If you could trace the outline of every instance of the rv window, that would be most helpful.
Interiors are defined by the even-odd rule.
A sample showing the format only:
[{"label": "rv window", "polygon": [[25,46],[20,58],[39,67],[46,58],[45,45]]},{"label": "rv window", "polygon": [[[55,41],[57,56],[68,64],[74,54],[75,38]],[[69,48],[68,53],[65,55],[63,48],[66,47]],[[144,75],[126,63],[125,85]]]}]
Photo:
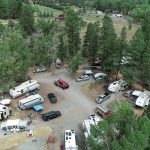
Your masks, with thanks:
[{"label": "rv window", "polygon": [[4,115],[6,115],[6,112],[4,112]]},{"label": "rv window", "polygon": [[68,140],[68,137],[66,137],[66,140]]},{"label": "rv window", "polygon": [[69,132],[69,136],[71,136],[71,132]]},{"label": "rv window", "polygon": [[3,107],[3,109],[6,109],[6,107]]}]

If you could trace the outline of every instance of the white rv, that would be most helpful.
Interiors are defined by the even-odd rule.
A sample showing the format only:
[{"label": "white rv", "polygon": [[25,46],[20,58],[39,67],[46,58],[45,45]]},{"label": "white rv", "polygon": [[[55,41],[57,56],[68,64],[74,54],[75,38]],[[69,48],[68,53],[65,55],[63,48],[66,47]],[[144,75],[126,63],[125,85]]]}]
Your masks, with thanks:
[{"label": "white rv", "polygon": [[40,95],[39,94],[35,94],[35,95],[28,96],[28,97],[21,100],[19,100],[19,107],[22,109],[29,109],[36,105],[40,104],[40,103],[44,102],[44,98]]},{"label": "white rv", "polygon": [[17,132],[26,130],[27,126],[27,120],[22,120],[17,119],[13,120],[7,120],[6,122],[2,122],[1,125],[1,129],[8,132]]},{"label": "white rv", "polygon": [[84,133],[85,138],[87,139],[87,138],[90,134],[90,129],[92,125],[97,125],[100,120],[102,120],[102,118],[98,117],[95,113],[93,116],[92,114],[89,118],[89,119],[84,120],[82,124],[82,126]]},{"label": "white rv", "polygon": [[142,92],[138,98],[137,97],[135,104],[137,105],[135,106],[143,107],[148,106],[150,101],[150,92],[149,91],[146,91]]},{"label": "white rv", "polygon": [[65,134],[64,132],[65,136],[64,134],[65,138],[64,136],[65,140],[65,150],[78,150],[78,146],[76,142],[76,138],[75,131],[73,130],[65,130]]},{"label": "white rv", "polygon": [[6,119],[10,117],[9,116],[11,115],[11,109],[8,107],[4,105],[0,104],[0,120]]},{"label": "white rv", "polygon": [[[82,126],[84,134],[85,139],[86,141],[89,135],[90,135],[90,131],[91,127],[98,124],[98,122],[102,120],[102,118],[98,117],[95,113],[93,116],[92,114],[89,118],[89,119],[84,120],[82,124]],[[89,150],[91,149],[86,145],[86,149]]]},{"label": "white rv", "polygon": [[128,86],[128,83],[125,81],[121,79],[112,83],[108,86],[108,90],[111,92],[115,92],[113,93],[125,90]]},{"label": "white rv", "polygon": [[30,91],[32,91],[38,89],[39,89],[40,86],[36,80],[30,80],[28,81],[27,81],[12,89],[10,89],[10,95],[12,98],[16,98]]}]

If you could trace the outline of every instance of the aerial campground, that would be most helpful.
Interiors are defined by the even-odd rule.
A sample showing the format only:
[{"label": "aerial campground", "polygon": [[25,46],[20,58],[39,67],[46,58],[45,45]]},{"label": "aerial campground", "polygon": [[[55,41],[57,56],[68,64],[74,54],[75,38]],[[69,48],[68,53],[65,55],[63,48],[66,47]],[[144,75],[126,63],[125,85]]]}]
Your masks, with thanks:
[{"label": "aerial campground", "polygon": [[150,0],[0,0],[0,101],[0,150],[150,150]]}]

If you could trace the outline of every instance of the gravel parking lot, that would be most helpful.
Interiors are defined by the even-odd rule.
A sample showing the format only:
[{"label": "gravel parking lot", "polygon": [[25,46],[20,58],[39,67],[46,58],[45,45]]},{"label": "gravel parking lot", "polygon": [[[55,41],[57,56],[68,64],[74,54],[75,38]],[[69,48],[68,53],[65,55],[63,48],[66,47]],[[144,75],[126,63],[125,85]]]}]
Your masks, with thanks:
[{"label": "gravel parking lot", "polygon": [[[92,78],[90,80],[82,82],[76,82],[71,75],[69,71],[64,68],[56,70],[55,71],[55,75],[54,75],[50,72],[39,73],[31,74],[33,79],[37,80],[40,84],[40,94],[45,98],[45,102],[43,103],[44,109],[42,113],[50,111],[57,111],[57,110],[61,112],[62,116],[58,118],[44,122],[41,118],[40,114],[36,113],[31,109],[32,110],[23,110],[23,111],[16,107],[14,108],[17,110],[18,114],[16,117],[13,114],[12,118],[16,118],[17,116],[21,116],[21,118],[27,118],[28,114],[32,112],[32,123],[29,127],[29,129],[36,130],[37,130],[43,127],[48,127],[52,130],[48,134],[55,137],[55,142],[47,145],[45,148],[45,146],[47,139],[47,138],[42,136],[34,137],[25,141],[15,147],[17,147],[16,150],[27,150],[25,149],[31,150],[29,149],[36,150],[59,150],[60,144],[64,144],[64,131],[67,129],[74,129],[76,132],[78,136],[79,146],[79,150],[84,150],[84,143],[81,125],[84,119],[87,119],[89,115],[94,114],[95,108],[97,105],[95,101],[96,96],[103,92],[103,86],[102,84],[98,84],[97,90],[96,88],[92,88],[91,85],[93,85],[94,81]],[[54,80],[57,79],[62,79],[68,82],[70,86],[69,89],[64,90],[59,87],[54,85]],[[50,92],[51,92],[55,94],[58,100],[56,104],[51,104],[48,99],[46,95]],[[116,94],[112,94],[112,95],[109,100],[105,101],[102,105],[109,105],[113,100],[118,98],[118,99],[123,95],[120,93]],[[13,103],[14,106],[17,106],[17,101],[19,100],[15,100]]]},{"label": "gravel parking lot", "polygon": [[[32,123],[29,127],[29,128],[34,130],[40,128],[44,126],[48,126],[50,127],[52,131],[50,135],[54,136],[56,140],[53,144],[49,144],[47,149],[54,150],[58,150],[60,146],[60,144],[64,144],[64,130],[69,129],[74,129],[78,135],[79,146],[79,150],[83,150],[83,140],[82,135],[81,124],[83,120],[88,118],[88,116],[94,113],[94,108],[95,110],[96,104],[93,98],[86,94],[82,92],[81,87],[89,83],[94,82],[92,78],[88,81],[77,83],[71,76],[69,72],[65,69],[59,69],[55,71],[55,75],[54,75],[50,72],[38,73],[32,74],[32,78],[36,80],[40,83],[40,94],[45,98],[45,102],[42,104],[44,107],[43,113],[44,112],[59,110],[61,112],[62,116],[58,118],[48,121],[44,122],[41,118],[39,114],[36,113],[32,110],[27,110],[19,112],[19,114],[24,114],[25,118],[27,117],[29,113],[32,113],[33,117],[32,118]],[[43,145],[44,139],[46,143],[46,141],[42,136],[40,141],[37,137],[36,142],[32,142],[32,139],[27,140],[29,141],[24,142],[17,147],[17,150],[22,150],[23,146],[27,149],[39,149],[39,145],[41,144],[40,150],[46,149]],[[69,89],[64,90],[54,85],[54,80],[56,79],[62,79],[68,82],[70,86]],[[56,96],[58,100],[56,104],[51,104],[48,99],[46,95],[50,92],[53,92]],[[16,101],[13,105],[17,106],[17,102],[19,100],[14,100]]]}]

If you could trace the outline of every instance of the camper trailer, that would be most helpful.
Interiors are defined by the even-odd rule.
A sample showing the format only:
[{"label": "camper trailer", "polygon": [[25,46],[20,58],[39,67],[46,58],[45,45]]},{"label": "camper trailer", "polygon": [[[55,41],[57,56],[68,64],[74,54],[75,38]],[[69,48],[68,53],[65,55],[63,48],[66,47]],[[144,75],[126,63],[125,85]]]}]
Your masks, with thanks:
[{"label": "camper trailer", "polygon": [[28,96],[27,98],[20,100],[19,101],[19,107],[22,109],[29,109],[36,105],[40,104],[40,103],[44,102],[44,98],[40,95],[39,94],[35,94],[35,95]]},{"label": "camper trailer", "polygon": [[149,91],[145,91],[143,92],[142,92],[138,98],[136,100],[135,105],[139,107],[144,107],[149,105],[150,99],[150,92]]},{"label": "camper trailer", "polygon": [[11,114],[11,109],[8,107],[4,105],[0,104],[0,120],[3,120],[9,118],[9,117]]},{"label": "camper trailer", "polygon": [[14,120],[7,120],[6,122],[2,122],[1,125],[1,129],[8,132],[14,132],[12,133],[17,132],[18,132],[26,130],[27,126],[27,120],[24,120],[16,119]]},{"label": "camper trailer", "polygon": [[108,88],[109,91],[115,93],[121,91],[122,91],[128,88],[128,83],[125,81],[121,79],[119,80],[114,82],[109,85]]},{"label": "camper trailer", "polygon": [[76,138],[75,131],[73,130],[65,130],[65,134],[64,132],[65,136],[64,134],[65,142],[65,150],[78,150],[78,146],[76,142]]},{"label": "camper trailer", "polygon": [[39,89],[40,86],[36,80],[30,80],[28,81],[27,81],[12,89],[10,89],[10,95],[12,98],[16,98],[30,91],[32,91],[38,89]]}]

